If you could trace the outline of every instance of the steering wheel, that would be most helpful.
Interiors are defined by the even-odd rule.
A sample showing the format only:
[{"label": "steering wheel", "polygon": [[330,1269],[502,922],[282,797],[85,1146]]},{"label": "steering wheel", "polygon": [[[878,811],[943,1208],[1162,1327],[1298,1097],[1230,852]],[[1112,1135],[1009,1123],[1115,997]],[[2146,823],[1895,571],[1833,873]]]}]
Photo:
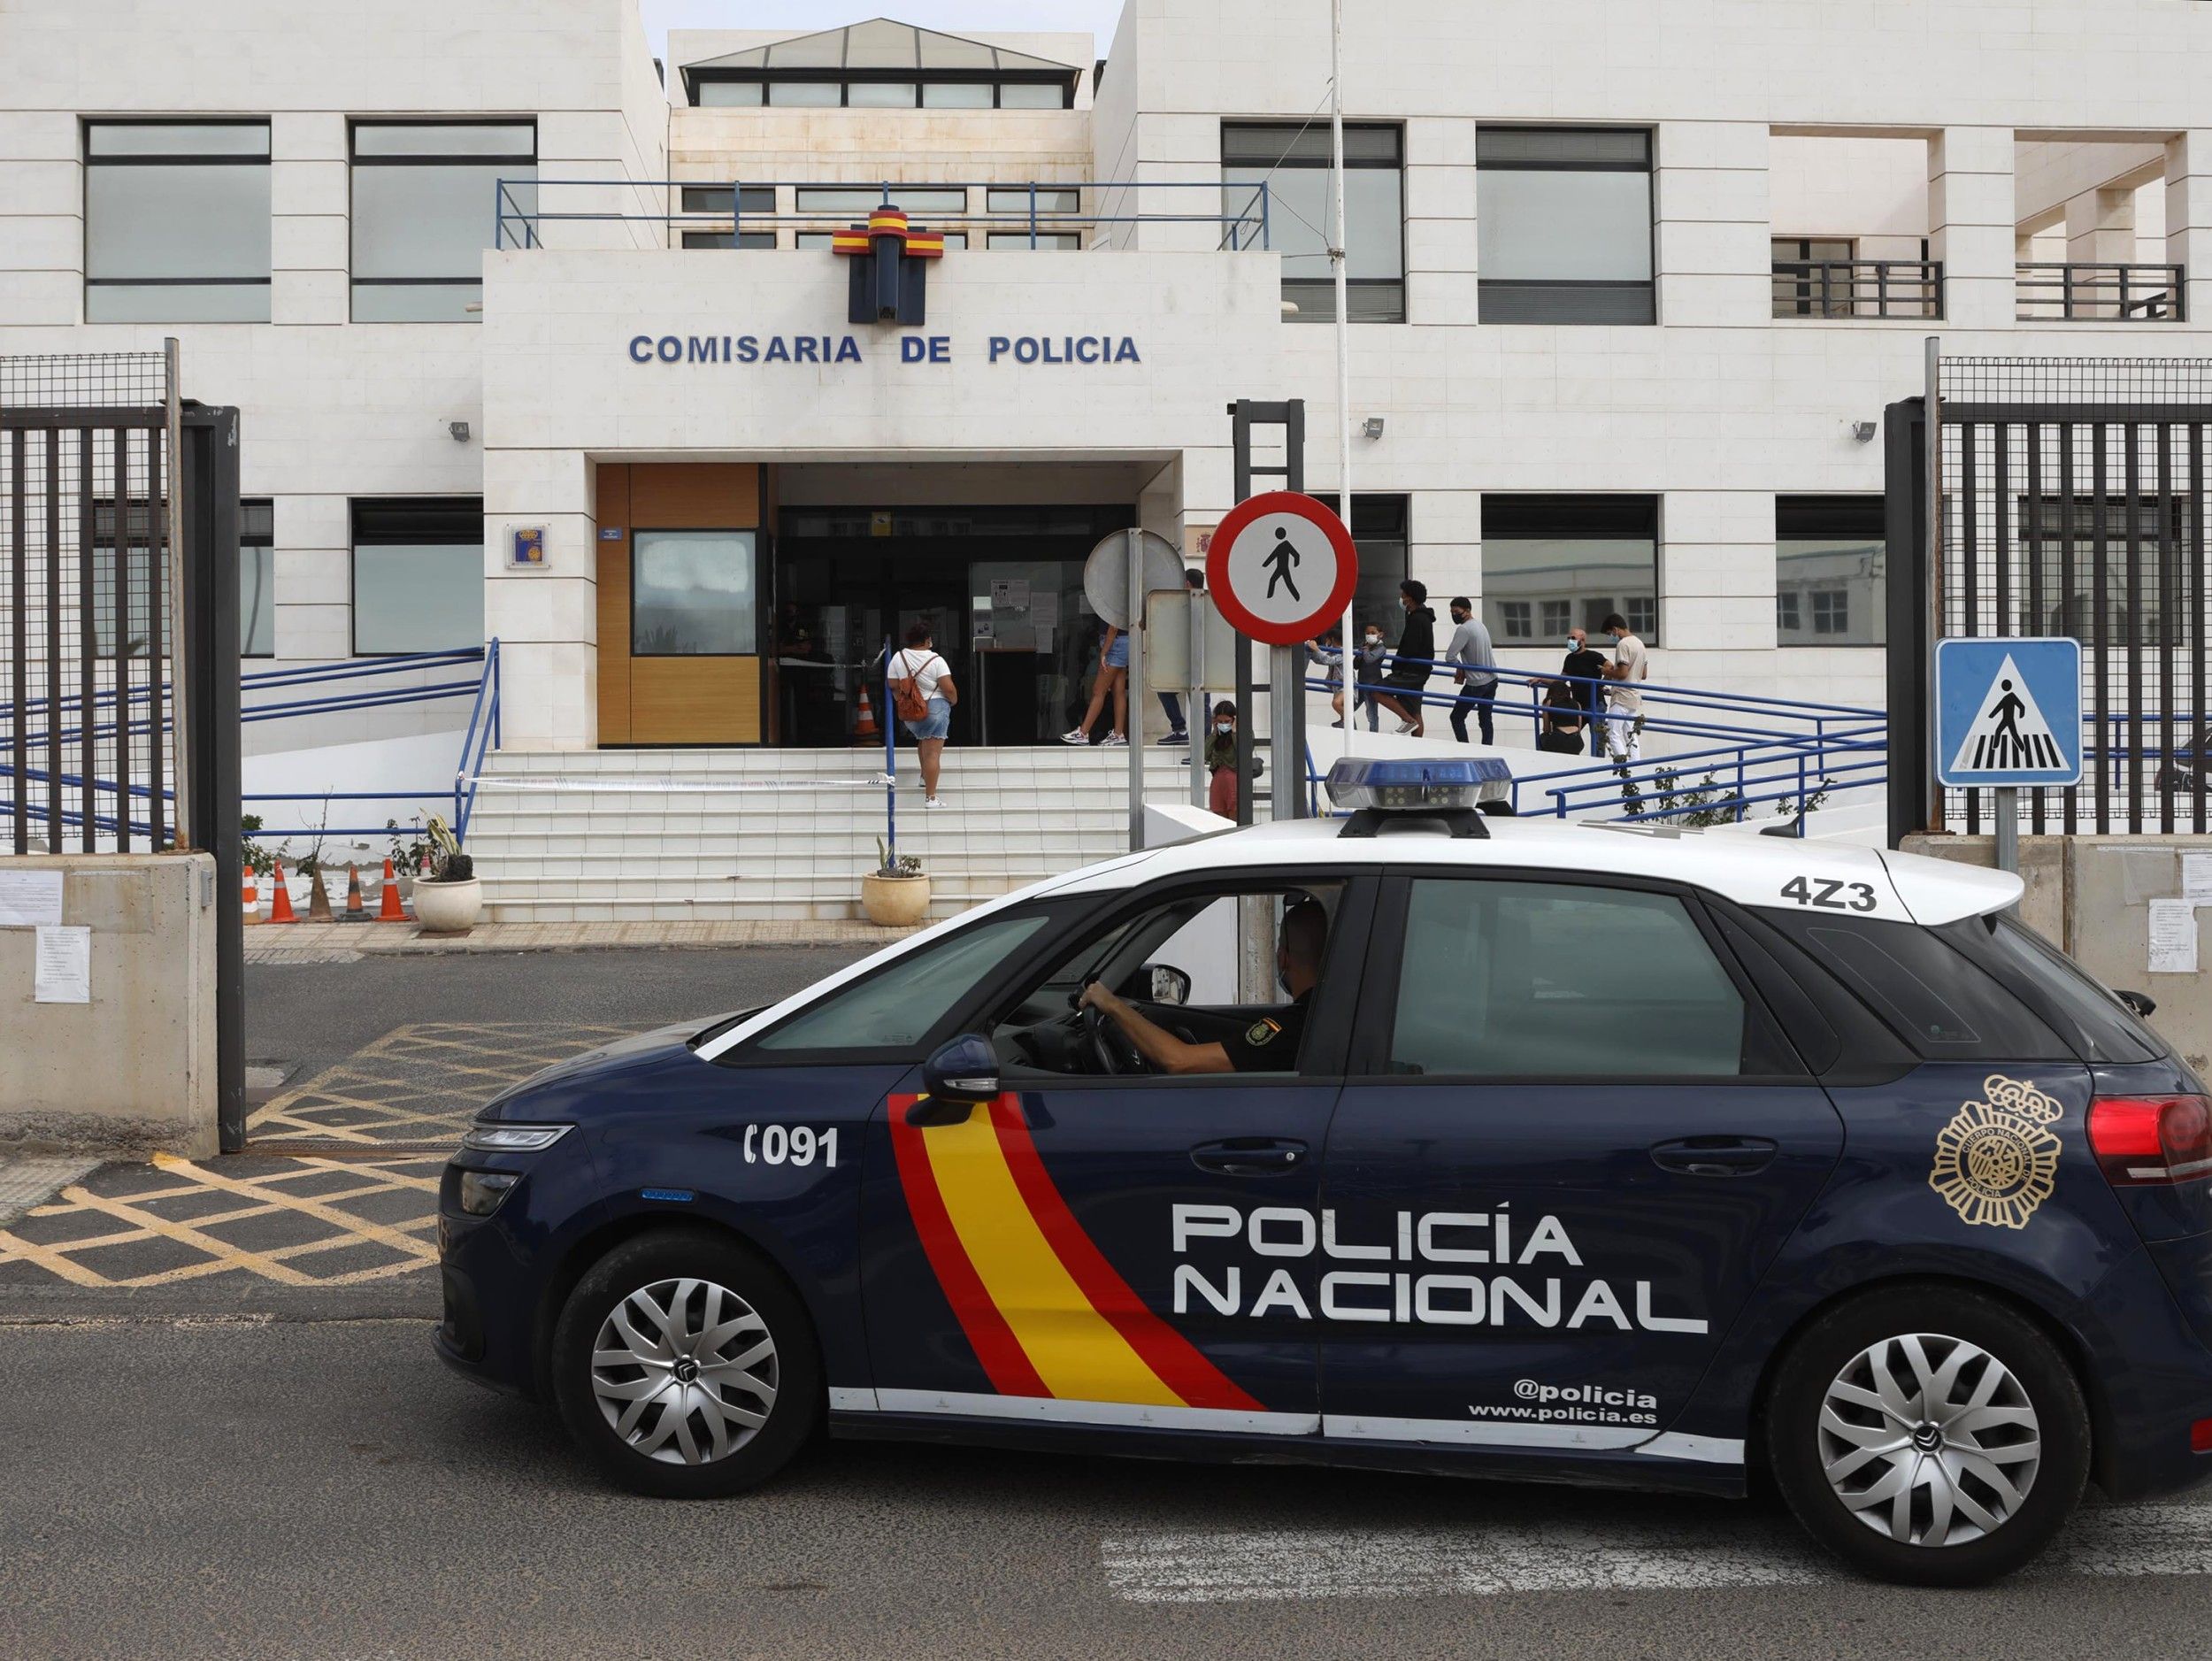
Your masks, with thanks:
[{"label": "steering wheel", "polygon": [[1147,1071],[1142,1054],[1099,1008],[1087,1004],[1079,1010],[1080,1031],[1102,1074],[1118,1076]]}]

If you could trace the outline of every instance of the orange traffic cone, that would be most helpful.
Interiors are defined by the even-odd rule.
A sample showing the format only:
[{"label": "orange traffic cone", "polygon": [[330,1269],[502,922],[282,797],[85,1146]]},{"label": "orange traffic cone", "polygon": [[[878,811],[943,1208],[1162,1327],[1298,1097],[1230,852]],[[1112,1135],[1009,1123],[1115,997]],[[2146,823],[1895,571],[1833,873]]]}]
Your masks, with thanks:
[{"label": "orange traffic cone", "polygon": [[393,860],[388,857],[383,862],[383,874],[380,910],[376,920],[382,922],[403,922],[407,920],[402,905]]},{"label": "orange traffic cone", "polygon": [[854,732],[855,738],[871,738],[881,736],[875,720],[866,685],[863,683],[859,689],[859,697]]},{"label": "orange traffic cone", "polygon": [[419,855],[418,874],[419,879],[428,879],[433,875],[429,853],[426,850]]},{"label": "orange traffic cone", "polygon": [[250,865],[242,870],[241,885],[242,921],[246,925],[257,925],[263,920],[258,914],[259,902],[257,880]]},{"label": "orange traffic cone", "polygon": [[274,865],[269,916],[266,920],[272,924],[291,924],[298,921],[289,897],[286,876],[280,858]]},{"label": "orange traffic cone", "polygon": [[357,865],[349,863],[349,881],[342,919],[349,921],[366,921],[367,916]]}]

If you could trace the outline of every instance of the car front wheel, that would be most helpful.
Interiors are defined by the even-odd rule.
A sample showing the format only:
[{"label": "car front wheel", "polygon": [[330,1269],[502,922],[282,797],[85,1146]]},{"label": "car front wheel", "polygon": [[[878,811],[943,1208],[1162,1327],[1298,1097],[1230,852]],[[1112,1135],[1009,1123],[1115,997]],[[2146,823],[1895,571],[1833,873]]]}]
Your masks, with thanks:
[{"label": "car front wheel", "polygon": [[604,1476],[624,1487],[655,1496],[703,1498],[737,1494],[770,1478],[795,1455],[818,1420],[823,1391],[814,1333],[797,1296],[767,1263],[734,1241],[705,1231],[659,1230],[618,1245],[584,1274],[564,1307],[553,1334],[552,1376],[558,1405],[572,1434]]},{"label": "car front wheel", "polygon": [[1853,1565],[1886,1580],[1935,1586],[1979,1585],[2010,1573],[2036,1557],[2065,1524],[2082,1494],[2090,1465],[2091,1425],[2079,1383],[2062,1351],[2038,1326],[2000,1301],[1970,1290],[1916,1288],[1868,1293],[1820,1317],[1793,1345],[1778,1373],[1767,1403],[1766,1440],[1775,1480],[1795,1515],[1818,1541]]}]

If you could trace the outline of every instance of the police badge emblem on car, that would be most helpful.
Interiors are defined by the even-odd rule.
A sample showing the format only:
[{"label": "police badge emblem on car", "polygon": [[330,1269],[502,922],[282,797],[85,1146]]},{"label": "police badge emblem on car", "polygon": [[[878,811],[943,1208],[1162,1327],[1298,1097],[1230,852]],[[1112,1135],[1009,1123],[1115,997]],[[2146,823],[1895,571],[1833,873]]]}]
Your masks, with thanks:
[{"label": "police badge emblem on car", "polygon": [[2062,1104],[2031,1083],[1991,1074],[1984,1082],[1987,1101],[1967,1101],[1939,1134],[1930,1184],[1967,1224],[2022,1228],[2053,1190],[2062,1142],[2049,1127],[2063,1111]]}]

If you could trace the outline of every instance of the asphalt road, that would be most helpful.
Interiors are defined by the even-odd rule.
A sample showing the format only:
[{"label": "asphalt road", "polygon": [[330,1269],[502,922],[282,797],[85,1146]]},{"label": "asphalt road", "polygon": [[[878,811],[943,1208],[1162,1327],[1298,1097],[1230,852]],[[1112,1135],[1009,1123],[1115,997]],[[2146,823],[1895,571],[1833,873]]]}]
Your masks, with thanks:
[{"label": "asphalt road", "polygon": [[780,998],[866,954],[867,947],[776,947],[731,950],[589,950],[555,952],[369,954],[353,964],[247,965],[247,1055],[253,1065],[284,1066],[295,1079],[329,1065],[403,1024],[423,1022],[576,1022],[647,1027],[695,1017],[705,1018]]},{"label": "asphalt road", "polygon": [[[1856,1580],[1816,1553],[1772,1506],[1268,1466],[1218,1467],[872,1443],[821,1443],[768,1489],[742,1500],[692,1505],[641,1500],[600,1486],[548,1412],[450,1376],[430,1353],[435,1288],[423,1273],[347,1289],[279,1287],[232,1275],[134,1292],[71,1287],[0,1294],[0,1658],[551,1657],[657,1654],[745,1657],[1572,1657],[1801,1656],[2197,1656],[2212,1618],[2212,1490],[2155,1506],[2091,1509],[2036,1573],[1978,1593],[1915,1593]],[[769,951],[542,954],[254,970],[255,1052],[315,1067],[408,1021],[543,1019],[642,1024],[756,1002],[833,967],[843,953]]]}]

